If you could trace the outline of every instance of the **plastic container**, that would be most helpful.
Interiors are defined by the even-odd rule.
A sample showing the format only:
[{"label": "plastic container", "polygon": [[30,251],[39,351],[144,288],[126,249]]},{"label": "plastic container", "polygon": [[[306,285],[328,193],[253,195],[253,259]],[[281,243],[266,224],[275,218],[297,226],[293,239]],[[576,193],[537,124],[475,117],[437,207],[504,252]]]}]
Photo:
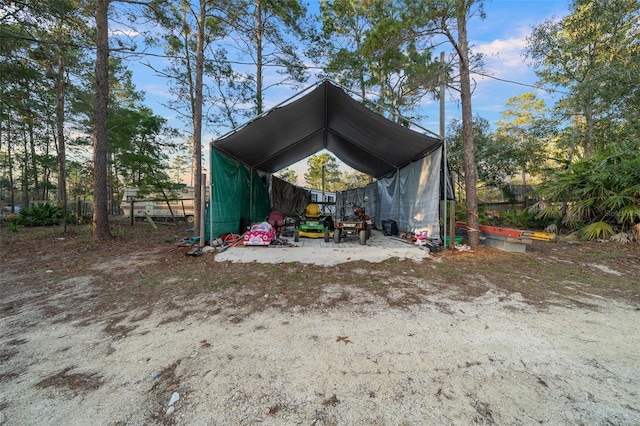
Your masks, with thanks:
[{"label": "plastic container", "polygon": [[[463,237],[459,235],[455,235],[454,238],[454,243],[458,244],[462,244],[463,240],[464,241]],[[449,244],[449,236],[444,236],[443,239],[445,245],[448,246]]]}]

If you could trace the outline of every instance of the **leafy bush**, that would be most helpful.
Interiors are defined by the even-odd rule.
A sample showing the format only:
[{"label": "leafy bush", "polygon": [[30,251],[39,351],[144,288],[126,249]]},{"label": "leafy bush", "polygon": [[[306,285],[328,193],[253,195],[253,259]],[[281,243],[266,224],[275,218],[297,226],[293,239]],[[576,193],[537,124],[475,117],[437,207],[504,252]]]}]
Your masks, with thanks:
[{"label": "leafy bush", "polygon": [[2,226],[6,228],[8,231],[16,233],[19,231],[17,220],[12,219],[10,220],[5,220]]},{"label": "leafy bush", "polygon": [[19,224],[26,226],[50,226],[59,224],[63,216],[63,210],[61,206],[47,202],[43,204],[36,204],[27,208],[24,208],[20,210]]},{"label": "leafy bush", "polygon": [[467,211],[465,203],[457,201],[455,207],[455,220],[458,221],[466,221],[466,213]]},{"label": "leafy bush", "polygon": [[534,210],[530,209],[519,211],[510,211],[502,212],[500,219],[502,219],[500,225],[532,230],[542,230],[553,223],[555,219],[553,215],[541,215]]},{"label": "leafy bush", "polygon": [[607,238],[615,234],[616,228],[623,231],[629,230],[640,221],[640,156],[636,148],[623,145],[600,150],[593,156],[566,165],[563,169],[557,170],[539,188],[539,193],[550,203],[565,203],[566,207],[561,221],[575,229],[581,228],[577,224],[585,224],[580,233],[586,239]]}]

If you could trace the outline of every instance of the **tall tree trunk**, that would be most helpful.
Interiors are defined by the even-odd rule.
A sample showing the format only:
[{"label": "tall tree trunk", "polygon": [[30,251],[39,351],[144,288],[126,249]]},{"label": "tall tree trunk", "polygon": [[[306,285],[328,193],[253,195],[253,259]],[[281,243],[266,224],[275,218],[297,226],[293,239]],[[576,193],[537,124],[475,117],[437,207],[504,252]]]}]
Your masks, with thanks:
[{"label": "tall tree trunk", "polygon": [[64,115],[65,93],[64,56],[61,46],[58,58],[58,63],[56,91],[56,131],[58,143],[58,184],[57,195],[58,201],[62,204],[63,214],[61,222],[61,230],[63,234],[66,233],[68,207],[67,202],[66,179],[66,146],[64,134]]},{"label": "tall tree trunk", "polygon": [[526,184],[526,171],[524,168],[521,173],[522,183],[522,194],[524,210],[528,208],[528,200]]},{"label": "tall tree trunk", "polygon": [[[193,152],[194,176],[194,225],[196,230],[199,230],[201,218],[202,194],[201,188],[202,176],[202,120],[204,55],[206,14],[206,0],[200,0],[200,10],[199,10],[196,47],[195,88],[195,94],[193,108],[193,128],[194,148]],[[201,241],[204,241],[205,235],[200,235]]]},{"label": "tall tree trunk", "polygon": [[109,57],[108,34],[108,8],[110,0],[96,0],[96,43],[97,47],[95,71],[96,88],[93,123],[94,128],[93,145],[93,164],[94,168],[93,197],[93,218],[92,227],[94,240],[105,241],[111,238],[108,219],[107,200],[107,166],[108,138],[107,127],[109,86],[108,88]]},{"label": "tall tree trunk", "polygon": [[[49,200],[49,191],[51,171],[48,162],[42,163],[42,170],[41,189],[42,191],[39,196],[41,200]],[[46,159],[50,156],[50,151],[51,147],[49,142],[47,141],[44,146],[44,155]],[[55,144],[55,135],[52,135],[54,142]]]},{"label": "tall tree trunk", "polygon": [[37,159],[35,145],[34,127],[33,124],[35,118],[33,114],[34,113],[30,113],[31,117],[29,120],[29,148],[31,153],[30,157],[31,163],[31,167],[33,178],[34,185],[32,194],[34,198],[38,197],[39,193],[40,183],[38,174]]},{"label": "tall tree trunk", "polygon": [[12,155],[11,142],[11,136],[10,138],[11,130],[11,121],[10,119],[7,128],[7,159],[9,183],[10,196],[11,210],[12,213],[15,213],[15,202],[14,171]]},{"label": "tall tree trunk", "polygon": [[22,142],[23,154],[24,156],[21,163],[22,169],[21,183],[22,203],[22,208],[27,208],[30,206],[29,187],[29,169],[28,165],[29,159],[28,141],[27,132],[23,124],[22,127]]},{"label": "tall tree trunk", "polygon": [[[4,169],[6,165],[6,159],[4,164],[0,163],[0,209],[3,206],[5,198],[4,185],[5,187],[5,171]],[[3,129],[4,120],[3,122],[4,114],[4,108],[0,107],[0,152],[2,152],[3,138]]]},{"label": "tall tree trunk", "polygon": [[465,175],[466,208],[467,210],[466,218],[469,246],[474,247],[479,245],[479,225],[477,191],[477,175],[474,146],[472,116],[470,71],[466,19],[468,7],[465,0],[457,0],[458,9],[457,13],[458,49],[461,83],[461,96],[463,131],[463,164]]},{"label": "tall tree trunk", "polygon": [[591,157],[593,154],[595,149],[594,130],[594,123],[592,107],[591,105],[586,105],[584,113],[587,127],[587,132],[584,144],[584,151],[585,157]]},{"label": "tall tree trunk", "polygon": [[261,0],[257,0],[256,9],[256,20],[257,24],[256,33],[256,102],[257,116],[263,113],[263,96],[262,92],[263,80],[263,47],[262,43],[264,28],[264,24],[262,18],[262,5]]},{"label": "tall tree trunk", "polygon": [[[528,204],[526,188],[526,167],[524,162],[522,165],[521,175],[522,181],[522,191],[523,203],[525,210],[528,206]],[[524,138],[525,140],[524,130],[520,129],[520,148],[524,147]]]}]

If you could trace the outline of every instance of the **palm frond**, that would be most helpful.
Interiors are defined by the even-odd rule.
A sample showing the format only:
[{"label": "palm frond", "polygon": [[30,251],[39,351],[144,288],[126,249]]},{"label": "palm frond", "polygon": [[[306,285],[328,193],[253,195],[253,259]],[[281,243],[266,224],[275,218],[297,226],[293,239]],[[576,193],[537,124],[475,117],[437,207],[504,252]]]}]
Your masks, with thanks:
[{"label": "palm frond", "polygon": [[629,233],[621,232],[611,236],[610,241],[611,241],[624,244],[630,243],[632,241],[632,237]]},{"label": "palm frond", "polygon": [[603,221],[599,221],[590,224],[586,226],[582,230],[582,237],[586,240],[603,239],[607,239],[615,234],[613,227],[609,224]]},{"label": "palm frond", "polygon": [[555,219],[559,218],[561,213],[559,206],[552,204],[543,207],[542,209],[538,210],[534,217],[537,220]]},{"label": "palm frond", "polygon": [[628,205],[632,205],[635,201],[633,197],[620,194],[613,194],[604,199],[601,206],[605,209],[615,210],[620,209]]},{"label": "palm frond", "polygon": [[618,223],[622,224],[627,223],[634,223],[636,219],[640,219],[640,205],[627,205],[619,209],[618,218]]},{"label": "palm frond", "polygon": [[582,212],[573,205],[568,205],[566,211],[566,212],[561,222],[565,225],[571,225],[582,220],[583,216],[582,217]]}]

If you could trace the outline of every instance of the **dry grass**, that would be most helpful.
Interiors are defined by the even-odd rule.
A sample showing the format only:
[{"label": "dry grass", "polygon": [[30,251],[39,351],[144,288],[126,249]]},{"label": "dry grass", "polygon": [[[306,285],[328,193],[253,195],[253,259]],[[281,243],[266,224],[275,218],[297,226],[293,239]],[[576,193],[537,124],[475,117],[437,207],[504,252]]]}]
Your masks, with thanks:
[{"label": "dry grass", "polygon": [[75,395],[83,394],[97,389],[103,384],[103,378],[96,373],[74,373],[70,372],[76,367],[71,366],[43,379],[36,384],[36,387],[41,389],[50,388],[65,388]]},{"label": "dry grass", "polygon": [[[79,325],[88,325],[109,318],[104,330],[116,338],[130,333],[160,306],[166,311],[165,322],[182,321],[197,313],[190,302],[201,297],[209,298],[206,315],[217,315],[233,310],[235,321],[242,321],[243,316],[267,309],[290,310],[327,309],[348,304],[357,310],[381,301],[393,309],[404,309],[416,304],[438,305],[433,296],[445,293],[454,299],[469,300],[481,296],[490,290],[500,293],[520,293],[525,300],[539,308],[551,305],[584,305],[589,297],[598,296],[640,305],[640,292],[634,277],[640,275],[640,244],[534,242],[525,254],[512,254],[481,246],[471,253],[452,251],[435,254],[436,258],[419,263],[395,259],[373,264],[363,261],[351,262],[329,267],[292,263],[272,264],[215,262],[212,253],[197,257],[187,256],[188,247],[181,247],[174,243],[189,234],[171,225],[154,230],[144,222],[132,227],[123,222],[114,222],[111,227],[114,239],[106,243],[93,242],[89,227],[71,227],[64,237],[58,228],[23,228],[16,233],[0,228],[3,292],[0,313],[9,316],[25,303],[41,303],[43,310],[56,321],[75,321]],[[75,291],[67,297],[74,309],[62,309],[42,295],[71,290],[64,284],[77,277],[90,277],[90,292]],[[12,298],[12,293],[33,291],[30,297]],[[139,315],[120,325],[126,314],[135,310]]]}]

